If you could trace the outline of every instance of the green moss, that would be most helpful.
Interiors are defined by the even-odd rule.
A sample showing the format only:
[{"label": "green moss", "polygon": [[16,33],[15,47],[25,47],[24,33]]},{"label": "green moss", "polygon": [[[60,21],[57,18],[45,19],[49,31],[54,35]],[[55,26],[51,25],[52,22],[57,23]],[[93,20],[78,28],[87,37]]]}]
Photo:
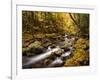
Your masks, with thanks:
[{"label": "green moss", "polygon": [[53,33],[49,34],[44,35],[48,38],[53,38],[57,36],[57,34]]},{"label": "green moss", "polygon": [[31,48],[35,47],[33,48],[37,48],[41,47],[41,42],[37,41],[33,42],[35,43],[31,43],[28,47]]},{"label": "green moss", "polygon": [[53,44],[51,42],[47,42],[42,44],[43,47],[47,47]]},{"label": "green moss", "polygon": [[34,38],[44,38],[45,36],[45,34],[39,33],[37,34],[36,35],[35,33]]},{"label": "green moss", "polygon": [[22,53],[23,53],[29,50],[29,48],[27,46],[26,48],[22,48]]}]

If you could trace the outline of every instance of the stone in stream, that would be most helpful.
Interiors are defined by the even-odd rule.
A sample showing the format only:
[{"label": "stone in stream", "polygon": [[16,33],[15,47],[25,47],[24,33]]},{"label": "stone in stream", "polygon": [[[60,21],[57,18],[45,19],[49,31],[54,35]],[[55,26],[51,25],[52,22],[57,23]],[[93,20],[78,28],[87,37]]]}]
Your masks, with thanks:
[{"label": "stone in stream", "polygon": [[35,54],[39,54],[43,53],[43,48],[32,48],[31,47],[30,52]]},{"label": "stone in stream", "polygon": [[60,56],[64,53],[64,50],[62,49],[57,50],[59,51],[54,52],[55,55],[59,57]]},{"label": "stone in stream", "polygon": [[47,66],[53,61],[50,59],[45,59],[43,64],[46,66]]},{"label": "stone in stream", "polygon": [[29,57],[33,56],[43,53],[43,50],[45,49],[41,48],[31,48],[28,50],[23,52],[23,56],[29,56],[27,57],[31,56]]},{"label": "stone in stream", "polygon": [[59,67],[63,66],[64,62],[60,57],[55,57],[57,58],[53,61],[52,62],[52,63],[47,66],[51,67]]},{"label": "stone in stream", "polygon": [[[65,61],[61,58],[63,57],[64,58],[67,56],[65,55],[69,55],[64,53],[64,49],[60,49],[59,47],[54,49],[53,49],[50,51],[43,54],[38,55],[37,57],[32,57],[34,58],[30,59],[29,63],[28,63],[24,66],[22,67],[25,68],[39,68],[50,67],[50,64],[52,64],[51,67],[58,67],[63,66],[64,62]],[[63,55],[64,56],[62,56],[62,55]]]},{"label": "stone in stream", "polygon": [[48,45],[48,47],[47,51],[51,51],[52,50],[50,45],[49,47]]}]

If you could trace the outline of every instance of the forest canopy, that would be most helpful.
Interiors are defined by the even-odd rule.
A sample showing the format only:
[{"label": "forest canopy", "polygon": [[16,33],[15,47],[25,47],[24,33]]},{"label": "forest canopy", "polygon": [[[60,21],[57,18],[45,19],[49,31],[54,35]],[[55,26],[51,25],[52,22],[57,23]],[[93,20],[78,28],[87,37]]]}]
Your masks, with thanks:
[{"label": "forest canopy", "polygon": [[35,34],[47,34],[54,33],[56,34],[63,33],[61,34],[66,33],[73,35],[87,35],[88,37],[89,33],[89,14],[75,13],[58,12],[50,12],[34,11],[22,11],[22,20],[23,28],[22,26],[23,33],[26,32],[27,32],[33,36],[35,36]]}]

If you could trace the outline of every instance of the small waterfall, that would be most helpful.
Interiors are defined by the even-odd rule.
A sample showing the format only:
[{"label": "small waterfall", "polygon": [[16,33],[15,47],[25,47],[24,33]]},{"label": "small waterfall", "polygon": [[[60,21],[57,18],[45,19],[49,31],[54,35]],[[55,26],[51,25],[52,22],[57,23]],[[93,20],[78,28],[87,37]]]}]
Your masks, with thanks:
[{"label": "small waterfall", "polygon": [[65,37],[67,37],[68,36],[65,32]]},{"label": "small waterfall", "polygon": [[59,51],[60,48],[61,50],[60,46],[64,44],[68,45],[67,48],[70,49],[66,51],[68,52],[65,52],[59,56],[58,56],[51,61],[48,65],[45,66],[48,67],[59,66],[63,66],[64,60],[71,54],[73,49],[72,45],[75,39],[75,38],[70,39],[70,37],[69,39],[67,34],[65,34],[64,37],[65,41],[60,43],[62,44],[55,47],[57,48],[53,48],[52,50],[51,46],[48,46],[47,50],[45,51],[46,52],[41,54],[27,59],[27,62],[25,61],[24,60],[25,64],[24,62],[23,66],[34,65],[32,64],[36,65],[34,64],[40,64],[41,66],[43,65],[38,62],[41,61],[42,61],[49,57],[53,52],[55,57],[55,54],[54,52]]},{"label": "small waterfall", "polygon": [[63,62],[63,60],[59,57],[58,57],[48,66],[50,67],[54,66],[58,64],[62,64]]},{"label": "small waterfall", "polygon": [[52,50],[50,45],[49,47],[48,45],[48,47],[47,51],[51,51]]},{"label": "small waterfall", "polygon": [[63,57],[61,58],[69,56],[71,53],[71,51],[67,51],[69,52],[66,52],[60,56]]},{"label": "small waterfall", "polygon": [[37,56],[32,57],[28,62],[23,65],[23,66],[33,64],[37,62],[46,58],[52,54],[54,52],[58,51],[59,49],[60,48],[56,48],[52,49],[52,50],[45,53],[41,54]]},{"label": "small waterfall", "polygon": [[70,50],[66,52],[59,57],[58,57],[48,66],[51,67],[52,67],[58,64],[58,66],[62,64],[63,64],[63,60],[61,59],[65,58],[71,54],[73,47],[69,47]]},{"label": "small waterfall", "polygon": [[65,43],[69,44],[67,43],[69,43],[69,39],[67,34],[65,34],[64,39],[65,39]]}]

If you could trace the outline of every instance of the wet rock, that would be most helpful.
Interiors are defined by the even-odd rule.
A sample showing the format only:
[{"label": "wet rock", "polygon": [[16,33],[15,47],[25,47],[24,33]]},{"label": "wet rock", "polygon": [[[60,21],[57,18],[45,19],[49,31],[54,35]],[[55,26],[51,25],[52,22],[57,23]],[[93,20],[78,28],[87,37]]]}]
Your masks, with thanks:
[{"label": "wet rock", "polygon": [[29,52],[29,48],[22,48],[22,54],[23,56],[27,56]]},{"label": "wet rock", "polygon": [[57,56],[61,56],[64,52],[64,50],[63,49],[59,49],[59,50],[53,53]]},{"label": "wet rock", "polygon": [[32,54],[39,54],[43,53],[43,48],[32,48],[28,51]]},{"label": "wet rock", "polygon": [[42,45],[45,49],[46,48],[51,45],[53,44],[50,42],[45,42],[47,43],[43,43]]},{"label": "wet rock", "polygon": [[31,48],[35,47],[33,48],[37,48],[41,47],[41,42],[37,41],[33,42],[35,43],[31,43],[28,47]]},{"label": "wet rock", "polygon": [[57,57],[54,53],[54,51],[48,58],[48,59],[53,60],[55,60],[56,56]]},{"label": "wet rock", "polygon": [[48,66],[51,67],[58,67],[63,66],[63,62],[64,63],[62,59],[60,57],[56,57],[56,59]]},{"label": "wet rock", "polygon": [[46,66],[50,64],[52,61],[53,60],[47,59],[44,60],[44,65]]}]

